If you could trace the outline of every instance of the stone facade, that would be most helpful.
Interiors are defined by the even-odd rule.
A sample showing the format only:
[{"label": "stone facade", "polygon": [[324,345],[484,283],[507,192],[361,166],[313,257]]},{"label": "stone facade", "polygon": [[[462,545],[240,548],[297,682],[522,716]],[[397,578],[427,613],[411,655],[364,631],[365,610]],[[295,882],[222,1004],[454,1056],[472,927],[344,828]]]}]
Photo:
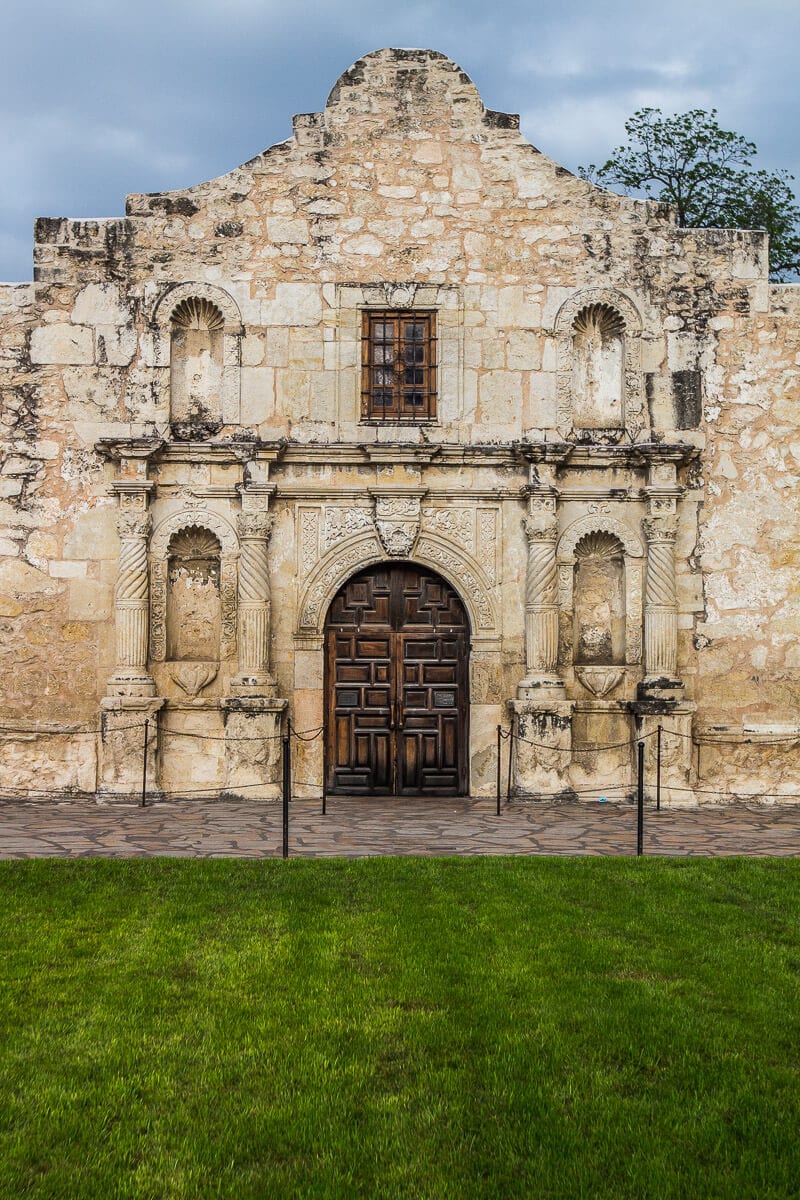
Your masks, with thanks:
[{"label": "stone facade", "polygon": [[[324,112],[295,117],[292,137],[225,176],[178,193],[130,196],[124,219],[37,221],[34,283],[0,286],[0,612],[3,621],[0,750],[5,785],[44,795],[53,788],[123,797],[140,787],[146,718],[150,789],[277,796],[280,739],[288,717],[299,731],[331,723],[323,650],[326,615],[343,584],[372,564],[412,563],[443,578],[459,595],[470,625],[468,788],[476,796],[494,789],[496,728],[517,722],[511,782],[518,796],[621,793],[633,785],[636,739],[662,727],[663,799],[672,803],[800,794],[800,594],[795,581],[800,533],[800,287],[768,284],[765,234],[677,228],[667,207],[605,193],[555,165],[520,136],[517,117],[487,110],[466,74],[433,51],[382,50],[360,60],[336,82]],[[396,420],[373,410],[363,330],[369,313],[434,324],[433,417]],[[297,745],[298,791],[318,792],[326,753],[321,739]]]}]

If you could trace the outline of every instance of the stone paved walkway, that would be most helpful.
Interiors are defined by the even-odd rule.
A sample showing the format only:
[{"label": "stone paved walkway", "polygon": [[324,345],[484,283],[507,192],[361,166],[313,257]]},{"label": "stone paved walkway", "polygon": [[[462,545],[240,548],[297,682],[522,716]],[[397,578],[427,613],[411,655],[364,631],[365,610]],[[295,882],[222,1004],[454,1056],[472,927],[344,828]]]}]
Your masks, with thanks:
[{"label": "stone paved walkway", "polygon": [[[634,804],[513,804],[504,807],[498,818],[493,800],[354,799],[331,797],[324,817],[318,801],[294,800],[290,812],[290,854],[303,857],[399,855],[547,854],[552,855],[633,855],[636,849],[636,812]],[[158,802],[145,809],[122,805],[102,807],[83,801],[44,804],[0,802],[0,858],[63,857],[272,857],[281,855],[282,813],[280,803],[184,801]],[[662,810],[646,809],[644,845],[646,855],[758,855],[796,856],[800,854],[800,807],[724,807]]]}]

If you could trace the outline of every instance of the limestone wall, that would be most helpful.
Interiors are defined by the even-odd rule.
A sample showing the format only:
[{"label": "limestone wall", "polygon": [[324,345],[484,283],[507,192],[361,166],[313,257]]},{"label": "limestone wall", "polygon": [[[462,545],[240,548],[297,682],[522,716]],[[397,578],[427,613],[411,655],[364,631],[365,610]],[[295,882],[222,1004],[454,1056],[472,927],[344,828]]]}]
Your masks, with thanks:
[{"label": "limestone wall", "polygon": [[[44,218],[36,224],[35,283],[0,288],[0,420],[2,424],[0,571],[3,671],[0,719],[94,724],[117,662],[118,519],[125,496],[139,496],[152,533],[187,512],[236,535],[240,516],[269,508],[270,651],[277,689],[299,728],[323,720],[320,625],[334,582],[383,552],[375,530],[376,496],[410,489],[420,496],[419,560],[442,570],[473,608],[471,764],[473,791],[492,788],[494,732],[525,673],[526,515],[531,487],[552,488],[559,537],[585,518],[646,548],[643,521],[675,517],[677,665],[687,701],[698,705],[695,730],[794,729],[797,718],[798,627],[793,582],[798,531],[795,426],[799,357],[798,289],[767,285],[766,238],[759,233],[678,229],[665,207],[609,194],[574,177],[522,139],[515,116],[488,111],[460,67],[435,52],[394,50],[362,58],[336,83],[324,112],[296,117],[291,137],[221,178],[179,192],[129,197],[126,218],[98,222]],[[435,311],[438,345],[437,420],[404,425],[361,419],[361,313],[370,308]],[[212,304],[220,320],[213,400],[219,411],[213,434],[180,444],[171,425],[171,320],[181,302]],[[619,429],[581,430],[573,361],[575,320],[588,308],[621,322]],[[194,696],[156,654],[148,669],[165,707],[161,726],[226,735],[222,703],[242,671],[236,647]],[[641,652],[631,652],[617,683],[599,696],[562,660],[565,693],[578,704],[577,738],[612,737],[645,676]],[[221,787],[227,770],[221,741],[169,755],[161,738],[164,786],[192,772]],[[626,564],[627,640],[644,637],[644,557]],[[559,616],[563,644],[572,560],[559,560]],[[533,447],[564,447],[544,486]],[[309,779],[322,769],[319,745],[300,751]],[[781,777],[793,781],[794,755],[787,751]]]}]

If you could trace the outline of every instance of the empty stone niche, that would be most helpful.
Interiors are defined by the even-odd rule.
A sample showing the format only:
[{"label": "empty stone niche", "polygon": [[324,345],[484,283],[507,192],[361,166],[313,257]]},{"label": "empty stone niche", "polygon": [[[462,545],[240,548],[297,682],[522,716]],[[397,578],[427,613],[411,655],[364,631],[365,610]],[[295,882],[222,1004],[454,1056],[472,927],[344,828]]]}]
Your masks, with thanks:
[{"label": "empty stone niche", "polygon": [[170,418],[173,437],[180,440],[202,440],[216,434],[222,426],[221,396],[224,360],[224,317],[218,307],[206,298],[191,297],[181,301],[172,313],[170,345]]},{"label": "empty stone niche", "polygon": [[574,661],[576,665],[593,667],[624,665],[626,660],[626,619],[624,549],[619,539],[608,532],[594,532],[586,535],[579,541],[575,549],[574,586]]},{"label": "empty stone niche", "polygon": [[625,424],[623,407],[624,387],[624,341],[625,323],[621,315],[608,304],[599,303],[589,305],[579,312],[573,324],[573,416],[575,428],[581,429],[623,430]]},{"label": "empty stone niche", "polygon": [[215,535],[202,527],[192,526],[175,533],[170,540],[168,553],[167,658],[174,662],[219,663],[222,614],[220,587],[220,543]]}]

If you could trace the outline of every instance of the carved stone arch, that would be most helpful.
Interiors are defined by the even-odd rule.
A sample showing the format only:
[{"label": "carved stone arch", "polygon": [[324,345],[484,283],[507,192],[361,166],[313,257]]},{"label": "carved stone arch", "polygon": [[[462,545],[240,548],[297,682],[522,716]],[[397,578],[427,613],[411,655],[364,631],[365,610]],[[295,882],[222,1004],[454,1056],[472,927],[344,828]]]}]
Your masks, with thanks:
[{"label": "carved stone arch", "polygon": [[174,313],[183,302],[194,300],[204,300],[214,305],[222,315],[224,332],[239,336],[243,331],[241,314],[237,304],[227,291],[215,285],[199,281],[174,285],[166,290],[157,300],[154,306],[152,319],[161,329],[167,329]]},{"label": "carved stone arch", "polygon": [[641,540],[636,532],[621,520],[605,514],[591,514],[575,520],[562,534],[558,542],[557,557],[559,562],[569,562],[573,560],[577,544],[587,535],[597,533],[611,534],[619,540],[627,557],[642,558],[644,550]]},{"label": "carved stone arch", "polygon": [[221,547],[220,564],[221,627],[220,646],[220,659],[224,660],[235,656],[238,603],[237,588],[237,561],[239,554],[239,542],[235,531],[230,523],[217,512],[193,509],[180,511],[161,520],[154,529],[150,542],[150,661],[164,661],[167,656],[167,620],[168,562],[170,543],[175,535],[192,528],[207,530],[215,535]]},{"label": "carved stone arch", "polygon": [[623,319],[627,334],[641,333],[642,321],[638,308],[626,294],[616,289],[608,288],[583,288],[576,292],[563,303],[554,321],[554,330],[557,335],[565,334],[571,336],[575,320],[584,309],[597,305],[602,305],[617,311]]},{"label": "carved stone arch", "polygon": [[473,634],[477,636],[496,633],[498,626],[498,618],[490,587],[481,568],[475,560],[454,542],[432,533],[423,533],[416,544],[411,560],[427,566],[441,574],[457,591],[467,610]]},{"label": "carved stone arch", "polygon": [[233,526],[217,512],[199,509],[186,509],[166,517],[155,526],[150,541],[150,553],[153,558],[166,558],[171,540],[174,535],[192,527],[200,527],[214,533],[220,542],[223,556],[235,558],[239,555],[239,541]]},{"label": "carved stone arch", "polygon": [[[636,305],[624,292],[611,288],[584,288],[576,292],[563,303],[554,321],[557,352],[557,426],[561,435],[570,440],[616,442],[625,434],[635,441],[647,425],[641,364],[642,317]],[[623,337],[624,357],[622,386],[623,422],[620,428],[588,430],[576,427],[573,387],[574,340],[576,320],[588,310],[605,312],[610,316],[617,315],[624,327]]]},{"label": "carved stone arch", "polygon": [[[362,535],[340,544],[323,557],[301,593],[298,608],[298,633],[322,635],[327,610],[335,595],[347,580],[361,569],[382,561],[397,561],[388,557],[376,534]],[[405,560],[435,570],[456,590],[467,612],[473,636],[496,635],[497,618],[489,589],[477,565],[468,561],[462,551],[439,538],[423,535]]]},{"label": "carved stone arch", "polygon": [[562,534],[557,545],[559,625],[559,661],[563,669],[571,667],[573,658],[573,633],[575,553],[579,543],[590,534],[607,534],[617,538],[624,552],[625,586],[625,661],[628,666],[641,663],[644,612],[643,608],[644,548],[638,533],[624,522],[607,514],[598,513],[585,516],[573,522]]}]

